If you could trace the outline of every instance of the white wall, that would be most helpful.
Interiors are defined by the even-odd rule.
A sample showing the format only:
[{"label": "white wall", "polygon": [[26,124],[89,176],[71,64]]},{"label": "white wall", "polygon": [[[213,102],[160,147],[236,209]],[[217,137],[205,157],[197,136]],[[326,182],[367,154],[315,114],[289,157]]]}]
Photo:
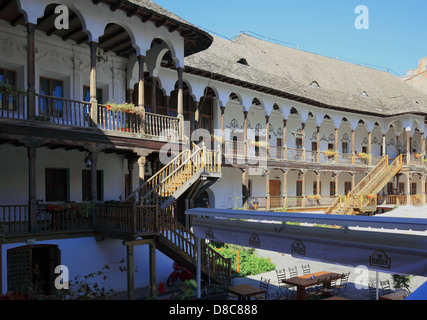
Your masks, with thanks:
[{"label": "white wall", "polygon": [[[17,147],[6,144],[0,145],[0,154],[4,155],[0,159],[0,188],[1,192],[0,199],[0,204],[7,205],[28,204],[28,164],[27,149],[23,147]],[[70,201],[82,202],[82,170],[85,169],[84,164],[85,152],[73,151],[66,151],[62,149],[51,150],[47,148],[38,148],[36,152],[36,188],[37,190],[36,199],[45,199],[45,168],[65,168],[69,169],[70,184]],[[98,157],[97,170],[102,170],[104,178],[104,200],[119,200],[120,195],[124,197],[124,173],[128,170],[122,155],[100,153]]]},{"label": "white wall", "polygon": [[[112,289],[117,292],[124,292],[127,288],[126,271],[122,272],[119,267],[126,267],[126,248],[120,240],[112,239],[107,239],[99,241],[92,237],[72,239],[43,241],[37,242],[35,244],[48,244],[57,245],[61,253],[61,264],[68,267],[70,280],[73,281],[77,275],[82,281],[85,275],[102,270],[105,265],[109,265],[112,270],[103,270],[108,277],[105,281],[100,277],[94,279],[100,286],[104,285],[107,290]],[[134,246],[135,282],[135,289],[149,286],[149,249],[148,245]],[[156,259],[157,283],[166,282],[167,278],[172,271],[172,267],[173,261],[159,251],[156,251]],[[26,245],[26,243],[16,243],[2,245],[2,265],[3,293],[7,292],[7,250]],[[124,264],[119,263],[124,258]]]}]

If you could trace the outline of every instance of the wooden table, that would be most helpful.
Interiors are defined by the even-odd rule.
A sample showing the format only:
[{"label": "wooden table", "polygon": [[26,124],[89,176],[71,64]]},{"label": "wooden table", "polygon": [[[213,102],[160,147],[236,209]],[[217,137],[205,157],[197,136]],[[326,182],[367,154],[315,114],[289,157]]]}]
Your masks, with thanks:
[{"label": "wooden table", "polygon": [[239,300],[247,300],[251,298],[253,296],[266,293],[266,290],[247,284],[241,284],[243,285],[239,285],[228,287],[228,291],[233,294],[237,295]]},{"label": "wooden table", "polygon": [[[334,272],[321,271],[323,272],[319,272],[301,276],[285,279],[282,280],[282,282],[297,287],[297,300],[307,300],[306,293],[306,288],[309,287],[314,286],[318,284],[319,279],[327,281],[330,277],[334,277],[338,279],[342,277],[342,274],[332,273]],[[311,277],[314,276],[314,279]]]},{"label": "wooden table", "polygon": [[332,297],[328,297],[320,300],[351,300],[349,299],[344,297],[336,296],[330,296]]},{"label": "wooden table", "polygon": [[408,295],[408,293],[404,291],[398,291],[396,292],[395,292],[381,296],[378,298],[381,300],[404,300]]}]

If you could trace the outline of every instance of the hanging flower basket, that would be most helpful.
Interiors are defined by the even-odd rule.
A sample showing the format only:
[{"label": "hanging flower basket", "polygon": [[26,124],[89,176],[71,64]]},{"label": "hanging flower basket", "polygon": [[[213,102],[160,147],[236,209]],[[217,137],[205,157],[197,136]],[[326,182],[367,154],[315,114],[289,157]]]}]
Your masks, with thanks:
[{"label": "hanging flower basket", "polygon": [[223,142],[224,144],[224,138],[222,137],[217,136],[213,135],[211,135],[211,136],[212,141],[215,141],[222,144]]},{"label": "hanging flower basket", "polygon": [[134,104],[125,103],[119,104],[112,102],[113,103],[108,102],[106,105],[106,109],[113,112],[121,112],[131,114],[138,114],[142,113],[143,109],[135,106]]},{"label": "hanging flower basket", "polygon": [[365,153],[359,153],[358,152],[357,157],[363,159],[367,159],[369,158],[369,154]]},{"label": "hanging flower basket", "polygon": [[368,198],[366,199],[372,199],[376,197],[376,195],[374,194],[369,194],[365,196]]},{"label": "hanging flower basket", "polygon": [[267,147],[269,144],[265,141],[259,141],[249,140],[248,143],[249,145],[259,147]]},{"label": "hanging flower basket", "polygon": [[320,195],[308,195],[307,198],[309,200],[316,200],[320,201],[321,197]]},{"label": "hanging flower basket", "polygon": [[337,153],[333,150],[331,149],[329,150],[323,151],[323,154],[327,156],[333,156]]},{"label": "hanging flower basket", "polygon": [[423,157],[423,154],[421,153],[416,153],[418,154],[414,154],[414,156],[417,160],[418,159]]}]

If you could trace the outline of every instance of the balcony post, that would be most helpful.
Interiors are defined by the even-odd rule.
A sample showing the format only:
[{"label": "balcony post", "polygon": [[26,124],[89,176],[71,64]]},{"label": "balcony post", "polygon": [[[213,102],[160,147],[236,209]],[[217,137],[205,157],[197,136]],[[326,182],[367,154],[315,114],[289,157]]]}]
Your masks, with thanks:
[{"label": "balcony post", "polygon": [[386,154],[386,136],[384,133],[382,136],[382,156],[384,157]]},{"label": "balcony post", "polygon": [[183,73],[184,69],[183,68],[179,68],[177,69],[178,77],[178,92],[177,111],[178,115],[177,115],[179,122],[179,138],[183,140],[184,134],[184,117],[183,112],[184,108],[183,103],[184,105],[183,88]]},{"label": "balcony post", "polygon": [[424,175],[423,172],[420,176],[421,190],[422,200],[421,205],[425,205],[426,201],[426,188],[425,183],[426,185],[426,180]]},{"label": "balcony post", "polygon": [[302,188],[302,207],[306,207],[306,187],[305,176],[306,170],[301,170]]},{"label": "balcony post", "polygon": [[248,111],[244,110],[246,111],[243,111],[244,117],[244,152],[245,160],[248,154],[248,143],[247,128],[248,130],[247,123]]},{"label": "balcony post", "polygon": [[37,221],[37,212],[36,193],[37,195],[36,188],[37,184],[36,183],[36,147],[32,146],[27,147],[27,152],[29,163],[28,169],[29,169],[28,175],[29,181],[28,185],[29,207],[29,225],[28,225],[30,233],[36,231]]},{"label": "balcony post", "polygon": [[127,246],[126,244],[127,262],[127,294],[128,300],[134,300],[135,298],[135,285],[134,264],[134,246],[130,244],[128,244]]},{"label": "balcony post", "polygon": [[270,201],[270,185],[269,180],[270,182],[269,176],[270,178],[270,172],[268,171],[265,172],[266,182],[266,210],[270,210],[271,206]]},{"label": "balcony post", "polygon": [[97,128],[98,120],[98,105],[96,92],[97,86],[97,56],[96,52],[98,43],[91,40],[90,44],[90,97],[91,111],[91,115],[92,125]]},{"label": "balcony post", "polygon": [[287,181],[288,171],[283,170],[283,197],[283,207],[287,207]]},{"label": "balcony post", "polygon": [[27,118],[30,120],[35,120],[36,112],[35,87],[35,41],[34,43],[36,25],[32,23],[27,23],[27,61],[28,65],[27,72],[28,97],[27,112]]},{"label": "balcony post", "polygon": [[317,147],[316,162],[319,163],[320,163],[320,126],[317,126],[316,129],[316,143]]},{"label": "balcony post", "polygon": [[410,165],[411,163],[411,128],[406,128],[407,141],[406,146],[407,160],[407,164]]},{"label": "balcony post", "polygon": [[[156,245],[154,241],[153,241],[149,243],[149,264],[150,290],[150,294],[154,297],[156,294]],[[156,211],[156,215],[157,217],[157,213]]]},{"label": "balcony post", "polygon": [[221,140],[222,149],[222,153],[225,154],[225,107],[222,106],[220,107],[221,111],[221,136],[222,142]]},{"label": "balcony post", "polygon": [[249,168],[247,167],[243,169],[242,170],[242,205],[243,209],[248,209],[248,200],[250,195],[249,192]]},{"label": "balcony post", "polygon": [[306,161],[306,155],[305,138],[305,123],[301,123],[302,132],[301,130],[302,138],[302,159],[300,160],[305,161]]},{"label": "balcony post", "polygon": [[336,164],[337,163],[338,163],[339,158],[338,149],[339,148],[338,145],[339,128],[335,128],[335,159],[334,159]]},{"label": "balcony post", "polygon": [[406,173],[406,195],[407,193],[406,205],[411,205],[411,173],[407,172],[409,173]]},{"label": "balcony post", "polygon": [[369,154],[368,162],[370,166],[372,163],[372,132],[368,132],[368,156]]},{"label": "balcony post", "polygon": [[145,129],[146,125],[145,120],[145,92],[144,66],[146,57],[142,55],[137,56],[139,70],[138,89],[138,95],[137,104],[140,109],[141,109],[140,118],[140,132],[141,134],[145,134]]},{"label": "balcony post", "polygon": [[352,135],[352,152],[351,150],[352,156],[352,164],[355,164],[355,130],[353,130],[351,131]]},{"label": "balcony post", "polygon": [[265,117],[266,121],[266,152],[267,158],[270,158],[270,153],[269,136],[270,134],[269,129],[269,124],[270,116],[266,115]]},{"label": "balcony post", "polygon": [[283,159],[286,160],[287,160],[288,156],[287,158],[287,119],[283,119],[283,152],[284,154]]}]

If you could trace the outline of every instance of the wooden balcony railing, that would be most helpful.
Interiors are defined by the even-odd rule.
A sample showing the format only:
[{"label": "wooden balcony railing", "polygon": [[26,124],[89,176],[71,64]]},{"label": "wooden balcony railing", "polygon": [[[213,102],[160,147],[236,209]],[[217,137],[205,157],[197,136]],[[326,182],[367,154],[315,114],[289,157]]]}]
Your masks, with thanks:
[{"label": "wooden balcony railing", "polygon": [[36,224],[30,227],[29,210],[29,205],[4,205],[0,206],[0,221],[4,227],[6,235],[15,235],[31,233],[37,234],[42,233],[72,232],[92,229],[92,212],[90,208],[71,204],[66,206],[50,204],[42,204],[37,206]]},{"label": "wooden balcony railing", "polygon": [[17,119],[27,119],[27,95],[20,91],[14,93],[12,92],[8,92],[5,87],[0,86],[0,118]]},{"label": "wooden balcony railing", "polygon": [[171,139],[179,139],[179,118],[167,116],[145,112],[145,134],[153,136],[166,138]]},{"label": "wooden balcony railing", "polygon": [[49,122],[54,124],[78,127],[91,127],[91,122],[90,118],[91,104],[88,102],[84,102],[68,99],[44,95],[40,94],[36,94],[36,120],[39,121]]}]

